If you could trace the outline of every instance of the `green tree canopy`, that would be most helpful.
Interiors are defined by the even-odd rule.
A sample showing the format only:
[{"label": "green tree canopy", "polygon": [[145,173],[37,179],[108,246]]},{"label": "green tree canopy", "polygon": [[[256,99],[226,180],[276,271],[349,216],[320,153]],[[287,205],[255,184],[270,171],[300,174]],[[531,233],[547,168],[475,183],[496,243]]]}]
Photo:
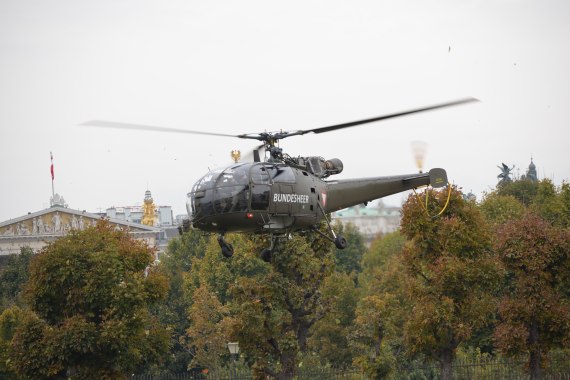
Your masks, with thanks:
[{"label": "green tree canopy", "polygon": [[512,200],[504,197],[511,197],[515,199],[524,206],[543,218],[554,225],[562,227],[570,227],[570,184],[564,181],[560,186],[556,186],[550,179],[546,178],[538,182],[526,178],[498,185],[496,190],[487,195],[481,205],[483,211],[491,222],[500,223],[511,219],[514,217],[522,217],[521,208],[515,204]]},{"label": "green tree canopy", "polygon": [[11,345],[13,337],[17,329],[21,326],[24,319],[26,319],[30,312],[21,309],[17,306],[13,306],[3,311],[0,315],[0,379],[17,379],[18,377],[14,371],[13,364],[10,357],[11,351]]},{"label": "green tree canopy", "polygon": [[316,322],[311,331],[309,342],[310,351],[319,357],[323,365],[329,365],[335,368],[347,368],[352,365],[353,357],[353,349],[349,347],[348,338],[354,322],[356,305],[358,300],[358,293],[353,276],[345,273],[335,272],[331,276],[326,278],[322,288],[322,293],[323,303],[328,306],[329,310],[323,318]]},{"label": "green tree canopy", "polygon": [[4,305],[10,305],[16,303],[21,304],[20,296],[22,292],[24,284],[27,282],[29,275],[29,267],[33,254],[33,250],[29,247],[22,247],[19,254],[10,256],[3,271],[0,274],[0,297]]},{"label": "green tree canopy", "polygon": [[373,379],[387,378],[394,370],[398,360],[403,360],[404,345],[403,338],[403,326],[405,318],[411,311],[406,299],[406,278],[402,275],[405,270],[401,255],[406,239],[400,232],[396,231],[375,240],[363,258],[363,271],[359,277],[360,292],[361,296],[356,311],[356,316],[350,336],[350,344],[355,356],[354,363]]},{"label": "green tree canopy", "polygon": [[341,235],[345,237],[349,245],[344,249],[334,249],[334,253],[335,271],[346,273],[348,274],[353,272],[358,274],[361,270],[361,263],[362,257],[366,251],[366,247],[364,243],[364,238],[356,226],[350,223],[346,225],[337,222],[334,227],[337,235]]},{"label": "green tree canopy", "polygon": [[557,188],[550,179],[545,179],[540,181],[537,188],[537,193],[530,208],[535,213],[539,215],[544,219],[556,226],[567,228],[570,227],[570,184],[563,182],[561,186]]},{"label": "green tree canopy", "polygon": [[[369,248],[362,257],[362,272],[359,278],[359,284],[366,294],[372,294],[384,291],[377,288],[377,284],[383,287],[390,284],[383,281],[392,264],[393,259],[397,256],[401,254],[403,248],[406,240],[404,236],[399,231],[395,231],[374,240]],[[397,277],[391,279],[395,286],[398,286]]]},{"label": "green tree canopy", "polygon": [[184,283],[184,291],[188,307],[184,314],[187,319],[187,326],[183,336],[179,336],[179,341],[183,341],[185,350],[190,353],[192,357],[187,364],[189,368],[205,368],[214,371],[227,364],[228,354],[226,343],[230,340],[228,327],[237,307],[232,294],[232,287],[241,281],[241,277],[266,281],[266,276],[270,269],[269,265],[260,259],[259,254],[265,243],[257,236],[250,236],[242,234],[232,234],[226,235],[227,239],[232,242],[235,252],[231,258],[224,257],[220,252],[220,247],[214,235],[208,237],[202,245],[192,247],[194,239],[188,239],[185,235],[200,233],[196,231],[191,231],[183,235],[181,240],[186,250],[193,251],[200,249],[190,259],[190,270],[183,273]]},{"label": "green tree canopy", "polygon": [[192,269],[192,263],[205,255],[206,247],[211,240],[200,231],[192,229],[178,238],[171,239],[165,253],[161,255],[160,262],[158,269],[169,281],[169,290],[165,301],[155,305],[157,315],[161,323],[168,326],[171,330],[170,354],[165,365],[161,369],[161,374],[177,374],[187,372],[189,363],[193,360],[186,341],[186,332],[190,325],[188,317],[188,311],[192,304],[192,292],[187,285],[188,274]]},{"label": "green tree canopy", "polygon": [[521,218],[525,211],[525,205],[512,195],[501,195],[497,192],[493,192],[486,195],[480,205],[480,209],[487,220],[492,226],[497,226],[510,220]]},{"label": "green tree canopy", "polygon": [[513,181],[500,183],[497,187],[496,191],[498,195],[505,196],[511,196],[513,197],[526,206],[529,206],[533,201],[537,193],[538,186],[538,182],[532,180],[528,178],[516,180]]},{"label": "green tree canopy", "polygon": [[282,242],[269,267],[269,271],[262,276],[239,277],[231,288],[235,307],[232,323],[232,337],[240,342],[240,346],[255,359],[254,368],[258,375],[267,374],[283,379],[293,378],[298,362],[298,355],[307,350],[307,343],[311,327],[319,320],[325,316],[330,307],[323,301],[322,290],[326,278],[332,274],[333,260],[330,243],[312,233],[304,236],[295,236],[291,239]]},{"label": "green tree canopy", "polygon": [[148,311],[148,306],[162,299],[167,291],[167,280],[150,267],[155,253],[145,243],[134,239],[126,232],[114,230],[110,224],[103,221],[96,226],[82,231],[73,231],[42,249],[32,260],[26,294],[27,302],[35,315],[27,316],[13,338],[13,362],[18,373],[33,378],[44,378],[62,375],[83,378],[118,378],[140,367],[161,361],[168,348],[169,334]]}]

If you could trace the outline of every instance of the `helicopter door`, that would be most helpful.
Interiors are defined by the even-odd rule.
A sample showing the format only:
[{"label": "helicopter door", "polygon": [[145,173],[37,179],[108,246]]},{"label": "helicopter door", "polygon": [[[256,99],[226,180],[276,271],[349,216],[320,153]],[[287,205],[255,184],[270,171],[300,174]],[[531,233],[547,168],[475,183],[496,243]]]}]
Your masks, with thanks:
[{"label": "helicopter door", "polygon": [[292,202],[290,198],[293,193],[293,186],[289,184],[274,184],[273,189],[273,202],[271,202],[270,213],[280,214],[291,215],[292,211]]},{"label": "helicopter door", "polygon": [[250,174],[252,183],[251,188],[251,210],[262,211],[267,211],[269,207],[270,195],[270,178],[268,173],[266,169],[263,165],[257,165],[252,167]]}]

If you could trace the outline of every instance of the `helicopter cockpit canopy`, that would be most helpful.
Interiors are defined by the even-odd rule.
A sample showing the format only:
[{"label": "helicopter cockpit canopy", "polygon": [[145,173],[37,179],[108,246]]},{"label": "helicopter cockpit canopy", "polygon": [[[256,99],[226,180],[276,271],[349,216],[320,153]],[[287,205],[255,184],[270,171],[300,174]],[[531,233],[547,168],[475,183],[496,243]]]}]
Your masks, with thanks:
[{"label": "helicopter cockpit canopy", "polygon": [[291,167],[278,163],[260,162],[262,163],[239,163],[226,168],[216,169],[209,172],[194,184],[187,200],[187,210],[193,222],[197,223],[209,217],[222,214],[241,213],[253,210],[266,211],[269,206],[270,186],[274,183],[295,183],[295,175]]}]

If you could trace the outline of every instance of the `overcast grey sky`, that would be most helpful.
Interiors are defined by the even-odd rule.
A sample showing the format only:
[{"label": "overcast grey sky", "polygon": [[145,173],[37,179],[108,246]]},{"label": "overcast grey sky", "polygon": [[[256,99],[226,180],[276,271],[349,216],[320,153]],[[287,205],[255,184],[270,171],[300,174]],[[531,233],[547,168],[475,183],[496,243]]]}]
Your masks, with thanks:
[{"label": "overcast grey sky", "polygon": [[[51,194],[50,151],[54,154],[56,192],[63,195],[71,208],[90,211],[141,203],[148,185],[158,205],[171,205],[176,215],[184,212],[186,194],[196,180],[210,168],[230,163],[230,149],[248,150],[252,142],[236,139],[78,127],[85,120],[100,119],[233,134],[271,130],[308,129],[360,119],[469,96],[482,100],[477,103],[324,134],[293,137],[281,143],[289,155],[319,155],[326,158],[339,157],[346,165],[342,178],[410,173],[416,171],[410,143],[417,139],[428,143],[425,167],[445,167],[450,180],[477,195],[496,186],[499,163],[515,164],[523,175],[532,155],[541,177],[552,177],[557,184],[570,177],[569,145],[570,97],[570,2],[566,0],[418,1],[120,1],[0,0],[0,159],[1,165],[0,222],[48,207]],[[397,195],[388,202],[399,203],[403,197]]]}]

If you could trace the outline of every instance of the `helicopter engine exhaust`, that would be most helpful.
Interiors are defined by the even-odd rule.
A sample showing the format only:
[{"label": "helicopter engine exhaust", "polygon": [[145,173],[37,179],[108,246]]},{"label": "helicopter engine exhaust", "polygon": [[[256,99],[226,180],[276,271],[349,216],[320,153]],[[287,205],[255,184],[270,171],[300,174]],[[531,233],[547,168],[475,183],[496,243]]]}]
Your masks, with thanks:
[{"label": "helicopter engine exhaust", "polygon": [[342,172],[343,168],[343,164],[341,160],[337,158],[326,160],[324,158],[315,156],[304,159],[303,160],[304,163],[306,160],[306,167],[308,171],[320,178],[325,178],[331,175],[338,174]]},{"label": "helicopter engine exhaust", "polygon": [[341,160],[337,158],[334,158],[329,160],[325,161],[325,168],[328,174],[328,175],[332,175],[341,173],[343,170],[343,164]]}]

